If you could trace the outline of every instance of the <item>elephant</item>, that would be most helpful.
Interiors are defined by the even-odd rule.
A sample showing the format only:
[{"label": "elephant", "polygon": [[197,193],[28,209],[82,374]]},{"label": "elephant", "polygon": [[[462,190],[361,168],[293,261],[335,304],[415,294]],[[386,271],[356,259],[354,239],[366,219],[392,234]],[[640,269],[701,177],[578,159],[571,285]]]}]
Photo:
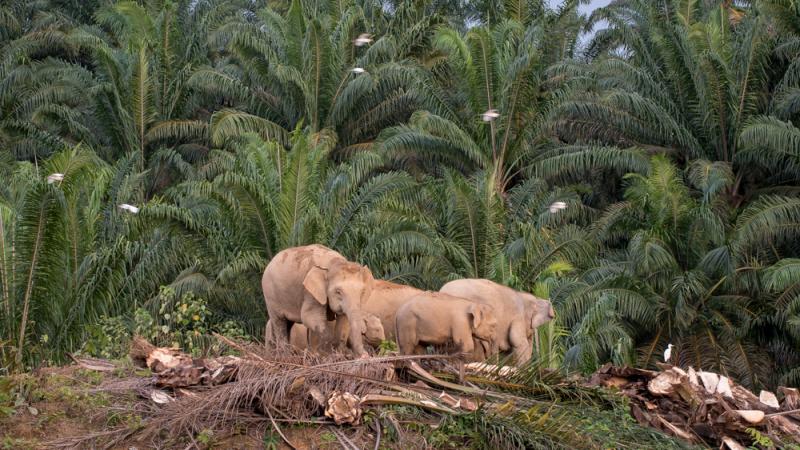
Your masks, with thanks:
[{"label": "elephant", "polygon": [[276,254],[265,269],[262,278],[262,288],[269,318],[266,329],[265,342],[280,345],[288,344],[290,322],[301,323],[314,333],[321,335],[325,333],[328,320],[344,314],[349,325],[349,344],[357,355],[366,355],[362,340],[362,306],[370,296],[374,282],[373,275],[367,267],[349,261],[337,252],[321,245],[309,245],[285,249]]},{"label": "elephant", "polygon": [[398,309],[395,322],[398,344],[401,354],[418,354],[423,352],[423,344],[441,345],[449,343],[454,344],[460,354],[472,356],[474,348],[474,339],[488,342],[491,349],[495,348],[494,340],[498,323],[495,312],[492,306],[438,292],[424,292],[409,300]]},{"label": "elephant", "polygon": [[449,282],[440,289],[441,292],[475,301],[482,301],[494,307],[497,315],[498,323],[495,340],[498,351],[505,352],[510,351],[517,365],[521,365],[530,359],[533,347],[532,340],[534,330],[539,326],[552,320],[555,316],[555,312],[551,304],[548,300],[538,298],[529,293],[521,292],[485,279],[462,279]]},{"label": "elephant", "polygon": [[413,287],[376,279],[368,301],[363,306],[364,312],[377,316],[382,323],[387,340],[396,341],[395,328],[395,316],[399,308],[409,300],[414,297],[424,292],[424,291]]},{"label": "elephant", "polygon": [[[302,350],[310,348],[321,350],[335,350],[342,351],[346,346],[349,334],[349,326],[347,321],[328,321],[325,333],[321,336],[317,336],[319,342],[314,342],[313,336],[309,336],[308,328],[300,323],[296,323],[291,327],[290,334],[290,344],[296,348]],[[362,319],[361,331],[364,341],[371,346],[377,348],[386,338],[383,326],[379,318],[371,314],[365,314]],[[311,345],[308,344],[311,339]]]}]

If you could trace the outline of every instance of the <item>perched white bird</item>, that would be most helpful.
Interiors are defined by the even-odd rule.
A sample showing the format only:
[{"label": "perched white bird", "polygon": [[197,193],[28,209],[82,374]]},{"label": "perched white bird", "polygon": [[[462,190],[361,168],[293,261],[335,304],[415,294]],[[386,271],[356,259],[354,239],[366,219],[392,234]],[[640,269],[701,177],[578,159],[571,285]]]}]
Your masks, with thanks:
[{"label": "perched white bird", "polygon": [[559,201],[552,203],[549,207],[549,211],[551,214],[555,214],[559,211],[567,208],[567,204],[566,203],[561,201]]},{"label": "perched white bird", "polygon": [[674,345],[670,343],[664,353],[664,358],[665,362],[669,362],[671,355],[673,346]]},{"label": "perched white bird", "polygon": [[489,122],[493,121],[499,117],[500,115],[497,109],[490,109],[482,114],[481,116],[483,121],[485,122]]},{"label": "perched white bird", "polygon": [[354,42],[357,47],[361,47],[365,45],[369,44],[373,42],[372,35],[367,33],[361,33],[354,41]]},{"label": "perched white bird", "polygon": [[48,184],[52,184],[55,182],[60,182],[64,180],[65,175],[61,173],[53,173],[48,176],[47,179]]},{"label": "perched white bird", "polygon": [[360,67],[356,67],[352,69],[351,72],[355,74],[361,74],[366,73],[366,69]]},{"label": "perched white bird", "polygon": [[135,206],[128,204],[124,203],[117,206],[121,209],[127,211],[131,213],[136,214],[139,212],[139,208]]}]

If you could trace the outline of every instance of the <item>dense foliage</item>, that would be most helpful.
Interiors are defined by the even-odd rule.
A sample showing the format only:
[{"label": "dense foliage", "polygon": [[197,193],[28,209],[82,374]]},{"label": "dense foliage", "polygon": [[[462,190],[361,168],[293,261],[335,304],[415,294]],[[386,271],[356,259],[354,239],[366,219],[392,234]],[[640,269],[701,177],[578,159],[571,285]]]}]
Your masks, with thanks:
[{"label": "dense foliage", "polygon": [[[232,326],[258,337],[266,318],[258,280],[267,261],[282,248],[319,241],[370,267],[378,277],[434,289],[457,277],[486,277],[551,298],[559,318],[538,331],[539,364],[591,371],[606,361],[652,367],[670,342],[677,363],[727,373],[748,386],[800,385],[800,130],[793,125],[800,112],[800,2],[793,0],[618,0],[584,18],[573,0],[554,10],[542,0],[483,2],[347,0],[341,1],[189,0],[92,1],[12,0],[0,6],[0,351],[3,371],[64,359],[66,351],[92,351],[93,338],[110,323],[134,328],[139,318],[163,315],[164,288],[175,298],[190,296],[209,308],[202,327]],[[609,25],[581,42],[581,34],[602,22]],[[353,45],[362,32],[374,35],[370,45]],[[496,120],[481,120],[490,109],[500,113]],[[138,206],[138,215],[119,207],[120,203]]]}]

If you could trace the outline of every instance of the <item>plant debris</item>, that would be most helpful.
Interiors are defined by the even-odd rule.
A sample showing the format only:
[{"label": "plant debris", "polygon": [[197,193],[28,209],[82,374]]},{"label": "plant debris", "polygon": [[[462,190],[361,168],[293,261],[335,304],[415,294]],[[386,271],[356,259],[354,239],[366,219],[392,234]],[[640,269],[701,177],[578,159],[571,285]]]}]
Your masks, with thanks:
[{"label": "plant debris", "polygon": [[356,396],[347,392],[342,392],[334,391],[327,400],[327,407],[325,410],[325,416],[332,418],[337,425],[348,424],[358,424],[360,420],[362,412],[360,405],[361,400]]},{"label": "plant debris", "polygon": [[176,348],[154,347],[141,338],[137,336],[132,347],[132,359],[143,367],[147,367],[153,372],[155,379],[154,386],[176,388],[203,385],[218,385],[232,380],[238,367],[239,358],[232,356],[223,356],[215,358],[193,358]]},{"label": "plant debris", "polygon": [[[671,448],[700,443],[736,449],[745,448],[762,435],[780,445],[797,441],[800,430],[796,408],[799,400],[796,388],[781,388],[778,395],[764,390],[757,396],[721,375],[666,366],[660,371],[604,366],[589,379],[563,378],[544,368],[510,368],[487,364],[459,364],[456,358],[442,355],[386,356],[351,360],[345,354],[318,354],[289,347],[268,349],[254,344],[242,344],[216,336],[239,356],[195,358],[175,348],[154,347],[139,337],[131,347],[131,358],[152,372],[148,380],[134,390],[146,405],[147,416],[136,430],[119,430],[140,442],[156,441],[166,436],[197,436],[203,433],[222,436],[246,423],[269,427],[289,445],[294,446],[279,424],[308,423],[326,425],[345,448],[360,448],[354,442],[379,442],[380,437],[371,437],[369,420],[362,424],[368,411],[376,412],[401,440],[405,434],[391,406],[410,407],[434,430],[460,419],[481,427],[498,448],[529,448],[543,445],[548,448],[571,448],[587,439],[603,448],[606,436],[587,434],[585,425],[603,416],[584,406],[575,409],[574,396],[580,405],[585,400],[607,402],[617,396],[611,391],[597,387],[616,389],[629,399],[630,413],[642,426],[654,428],[675,438],[648,431],[650,442],[664,443]],[[631,421],[638,430],[617,441],[635,444],[645,429]],[[71,438],[69,445],[98,446],[96,433],[83,442]],[[81,365],[103,371],[108,367],[101,360]],[[620,417],[628,414],[621,401],[612,400]]]},{"label": "plant debris", "polygon": [[614,388],[630,400],[631,413],[641,424],[661,430],[692,443],[703,443],[717,447],[724,446],[731,449],[746,448],[752,440],[753,430],[770,439],[777,445],[800,444],[800,412],[797,408],[797,389],[780,388],[779,392],[784,396],[781,403],[775,394],[764,390],[758,396],[724,376],[715,373],[662,365],[662,371],[654,371],[624,367],[617,367],[607,364],[597,371],[589,381],[589,385]]}]

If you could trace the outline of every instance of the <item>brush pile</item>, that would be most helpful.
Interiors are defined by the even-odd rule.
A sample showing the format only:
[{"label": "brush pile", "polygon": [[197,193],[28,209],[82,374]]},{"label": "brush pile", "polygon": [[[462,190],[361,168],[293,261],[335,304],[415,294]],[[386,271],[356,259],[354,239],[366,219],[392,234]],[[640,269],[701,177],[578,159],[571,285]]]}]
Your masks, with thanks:
[{"label": "brush pile", "polygon": [[[428,441],[433,432],[445,436],[446,442],[463,446],[475,444],[498,448],[686,448],[689,443],[705,443],[719,446],[724,442],[736,450],[739,442],[749,445],[759,437],[748,430],[756,430],[779,444],[794,442],[791,434],[797,434],[797,391],[789,389],[782,391],[782,403],[763,395],[763,400],[715,374],[686,372],[672,367],[660,372],[605,366],[590,381],[564,378],[559,372],[533,365],[517,368],[480,364],[460,364],[454,357],[439,355],[413,356],[380,356],[355,360],[343,354],[318,354],[286,348],[265,349],[262,345],[236,343],[217,335],[221,343],[238,355],[196,359],[174,348],[159,348],[137,338],[130,349],[133,362],[152,371],[151,377],[131,384],[140,399],[137,409],[145,412],[139,427],[125,427],[80,439],[68,439],[58,445],[76,447],[98,445],[98,438],[116,444],[132,439],[138,442],[159,442],[165,448],[185,448],[187,443],[199,447],[193,438],[209,431],[215,436],[232,436],[244,428],[277,435],[291,448],[298,446],[295,425],[308,424],[325,427],[345,449],[376,447],[397,448],[436,447]],[[75,360],[81,367],[106,370],[107,362]],[[617,387],[630,400],[631,412],[613,391],[597,387]],[[631,413],[643,426],[630,418]]]},{"label": "brush pile", "polygon": [[758,396],[724,376],[714,373],[668,366],[663,366],[661,371],[614,367],[608,364],[596,372],[589,381],[590,385],[614,388],[630,400],[631,412],[640,424],[658,429],[692,443],[705,444],[717,447],[724,446],[733,450],[743,449],[758,436],[767,437],[777,446],[782,448],[791,444],[800,444],[800,396],[795,388],[780,388],[781,402],[773,392],[761,391]]},{"label": "brush pile", "polygon": [[217,430],[221,433],[242,422],[260,417],[268,419],[279,432],[278,422],[298,423],[326,417],[335,425],[360,425],[364,408],[385,405],[406,405],[437,413],[455,414],[474,411],[478,408],[477,401],[446,394],[423,383],[408,385],[395,382],[396,366],[406,364],[417,377],[449,385],[431,375],[415,362],[418,357],[379,357],[353,360],[341,354],[320,355],[307,352],[298,352],[289,348],[265,350],[262,346],[239,344],[217,335],[225,344],[241,353],[240,357],[193,358],[177,349],[156,347],[139,338],[135,339],[131,351],[132,360],[153,372],[151,384],[154,388],[141,394],[159,405],[140,434],[147,437],[182,434],[191,436],[203,429]]}]

